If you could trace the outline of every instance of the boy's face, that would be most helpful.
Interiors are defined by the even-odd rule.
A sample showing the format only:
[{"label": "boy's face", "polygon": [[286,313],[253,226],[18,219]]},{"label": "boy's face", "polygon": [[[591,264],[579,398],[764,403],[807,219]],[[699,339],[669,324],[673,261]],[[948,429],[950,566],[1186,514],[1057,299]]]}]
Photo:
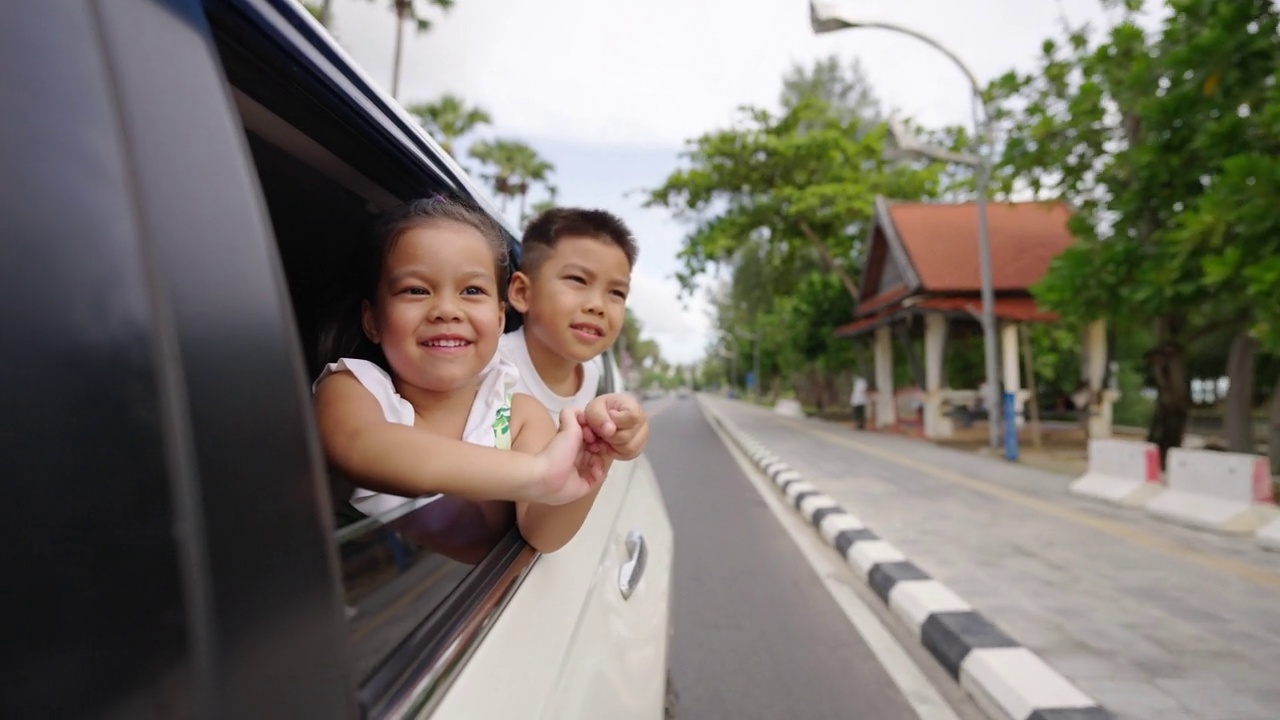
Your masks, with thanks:
[{"label": "boy's face", "polygon": [[510,302],[524,317],[527,331],[540,344],[558,356],[575,363],[585,362],[601,354],[614,343],[622,328],[631,270],[625,253],[613,243],[589,237],[565,237],[558,242],[532,277],[520,271],[513,276],[510,291]]}]

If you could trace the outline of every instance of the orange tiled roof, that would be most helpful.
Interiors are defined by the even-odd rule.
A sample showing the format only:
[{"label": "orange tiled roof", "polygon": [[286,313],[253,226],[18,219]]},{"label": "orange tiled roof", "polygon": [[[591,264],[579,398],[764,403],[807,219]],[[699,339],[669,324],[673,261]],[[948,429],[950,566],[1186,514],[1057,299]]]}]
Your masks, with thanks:
[{"label": "orange tiled roof", "polygon": [[[909,255],[925,292],[978,291],[981,285],[978,257],[978,218],[975,204],[889,203],[889,213],[898,236]],[[1071,210],[1063,203],[1010,203],[990,202],[987,209],[995,291],[1024,290],[1041,279],[1047,270],[1050,261],[1075,242],[1067,227]]]},{"label": "orange tiled roof", "polygon": [[[1003,297],[995,299],[995,315],[998,319],[1025,322],[1045,322],[1059,319],[1056,314],[1040,309],[1033,297]],[[941,297],[925,299],[913,305],[914,309],[948,312],[981,312],[982,303],[980,297]]]},{"label": "orange tiled roof", "polygon": [[[929,312],[948,313],[976,313],[981,311],[981,299],[976,296],[963,297],[936,297],[923,299],[907,307],[897,304],[836,328],[834,332],[835,336],[846,338],[855,337],[904,316]],[[1056,314],[1040,309],[1032,297],[1000,297],[995,299],[995,314],[997,319],[1021,322],[1045,322],[1057,320]]]},{"label": "orange tiled roof", "polygon": [[911,295],[911,289],[904,284],[899,284],[888,290],[877,295],[859,302],[857,310],[859,314],[867,314],[905,299]]}]

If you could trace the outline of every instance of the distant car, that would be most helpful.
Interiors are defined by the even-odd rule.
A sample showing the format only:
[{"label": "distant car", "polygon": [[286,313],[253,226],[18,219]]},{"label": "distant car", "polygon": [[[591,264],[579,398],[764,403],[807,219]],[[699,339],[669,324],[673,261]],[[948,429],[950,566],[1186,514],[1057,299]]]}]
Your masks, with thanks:
[{"label": "distant car", "polygon": [[677,392],[677,396],[680,398],[688,398],[692,396],[692,392],[690,388],[686,387],[680,387]]},{"label": "distant car", "polygon": [[[0,25],[0,143],[4,232],[0,306],[6,330],[0,453],[7,461],[4,563],[22,610],[6,614],[4,706],[8,717],[443,718],[662,718],[665,701],[673,532],[649,461],[616,463],[578,537],[558,553],[539,557],[514,531],[475,567],[416,547],[388,528],[389,516],[365,517],[348,509],[349,489],[326,474],[309,400],[319,325],[376,210],[435,193],[471,199],[502,220],[474,183],[393,101],[379,91],[295,0],[61,0],[13,4]],[[608,357],[602,391],[620,389],[618,365]],[[519,255],[514,229],[508,226],[510,252]],[[447,64],[434,84],[449,87]]]}]

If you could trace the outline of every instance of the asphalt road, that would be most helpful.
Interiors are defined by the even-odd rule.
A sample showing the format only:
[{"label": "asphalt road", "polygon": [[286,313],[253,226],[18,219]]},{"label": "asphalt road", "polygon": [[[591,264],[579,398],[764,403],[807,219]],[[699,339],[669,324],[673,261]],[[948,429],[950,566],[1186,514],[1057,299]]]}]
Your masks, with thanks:
[{"label": "asphalt road", "polygon": [[675,716],[682,720],[827,719],[915,720],[918,716],[860,636],[702,414],[695,399],[674,399],[652,403],[652,433],[646,453],[656,471],[674,528],[676,547],[673,584],[673,637],[670,661],[671,678],[678,696]]}]

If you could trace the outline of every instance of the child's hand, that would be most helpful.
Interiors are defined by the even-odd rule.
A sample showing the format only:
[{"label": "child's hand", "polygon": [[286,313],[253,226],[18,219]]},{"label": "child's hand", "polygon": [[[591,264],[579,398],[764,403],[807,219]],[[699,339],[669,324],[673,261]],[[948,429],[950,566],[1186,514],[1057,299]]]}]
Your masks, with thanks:
[{"label": "child's hand", "polygon": [[625,460],[633,459],[641,455],[649,435],[649,422],[643,408],[633,395],[621,393],[612,393],[597,397],[590,401],[582,414],[581,420],[584,425],[584,439],[590,449],[599,453],[601,442],[613,456]]},{"label": "child's hand", "polygon": [[583,428],[573,410],[562,410],[559,430],[546,447],[537,457],[541,462],[541,472],[539,479],[541,497],[534,499],[540,503],[550,505],[563,505],[574,501],[586,495],[604,480],[603,461],[599,454],[590,450],[584,442]]}]

